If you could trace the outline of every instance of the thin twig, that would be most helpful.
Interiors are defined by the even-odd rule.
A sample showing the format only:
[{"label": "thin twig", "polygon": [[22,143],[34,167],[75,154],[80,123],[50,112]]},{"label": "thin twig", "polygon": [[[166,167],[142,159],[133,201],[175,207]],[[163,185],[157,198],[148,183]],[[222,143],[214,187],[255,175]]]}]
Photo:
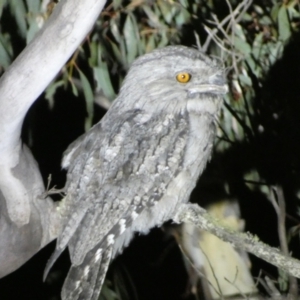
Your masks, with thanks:
[{"label": "thin twig", "polygon": [[[271,193],[270,200],[277,214],[278,232],[279,239],[281,251],[287,256],[289,256],[288,242],[287,241],[285,221],[286,221],[286,208],[284,195],[283,190],[281,186],[275,186],[271,187]],[[297,279],[293,276],[289,276],[289,295],[294,295],[292,296],[296,298],[298,295]]]}]

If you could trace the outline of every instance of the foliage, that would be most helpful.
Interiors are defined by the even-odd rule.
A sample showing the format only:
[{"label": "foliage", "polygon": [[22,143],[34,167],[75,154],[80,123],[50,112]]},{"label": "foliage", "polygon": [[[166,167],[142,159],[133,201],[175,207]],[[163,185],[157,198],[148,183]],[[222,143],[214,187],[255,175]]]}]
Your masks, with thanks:
[{"label": "foliage", "polygon": [[[204,51],[221,58],[227,71],[230,91],[226,98],[220,121],[218,140],[211,173],[227,188],[227,192],[239,197],[247,190],[250,194],[269,199],[272,192],[271,186],[278,185],[283,187],[286,197],[296,200],[300,189],[300,171],[299,146],[295,141],[300,138],[299,129],[299,112],[295,94],[299,89],[299,83],[294,83],[284,65],[298,68],[298,73],[292,72],[299,79],[300,61],[282,63],[285,52],[292,53],[287,45],[299,40],[300,9],[298,1],[254,0],[234,1],[174,0],[137,0],[129,1],[113,0],[107,4],[106,8],[101,14],[94,28],[44,93],[50,108],[54,108],[57,91],[62,88],[74,94],[83,96],[86,101],[86,111],[85,130],[92,126],[94,114],[94,106],[97,104],[107,109],[115,97],[128,68],[136,57],[153,49],[171,44],[196,45]],[[0,72],[5,71],[26,44],[31,40],[55,8],[55,1],[35,0],[0,0]]]}]

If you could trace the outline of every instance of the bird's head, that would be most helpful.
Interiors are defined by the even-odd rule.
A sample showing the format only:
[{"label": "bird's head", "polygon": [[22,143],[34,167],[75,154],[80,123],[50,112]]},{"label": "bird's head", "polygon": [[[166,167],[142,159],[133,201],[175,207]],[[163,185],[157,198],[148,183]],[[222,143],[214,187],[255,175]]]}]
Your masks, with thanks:
[{"label": "bird's head", "polygon": [[125,79],[121,89],[119,98],[126,99],[126,107],[128,104],[131,108],[144,109],[151,112],[163,109],[179,111],[186,110],[191,113],[203,113],[216,114],[220,107],[223,94],[227,93],[228,88],[226,82],[224,71],[217,63],[198,50],[182,46],[171,46],[156,50],[138,58],[132,65]]}]

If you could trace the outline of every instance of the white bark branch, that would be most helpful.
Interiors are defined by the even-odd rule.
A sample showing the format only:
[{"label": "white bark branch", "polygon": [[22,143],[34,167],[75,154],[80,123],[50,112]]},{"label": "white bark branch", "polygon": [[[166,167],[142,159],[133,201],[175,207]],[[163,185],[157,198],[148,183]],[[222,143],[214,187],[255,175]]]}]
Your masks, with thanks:
[{"label": "white bark branch", "polygon": [[234,247],[251,253],[275,266],[289,274],[300,279],[300,261],[285,255],[275,248],[273,248],[261,242],[257,237],[252,235],[249,233],[241,233],[224,227],[219,224],[217,220],[213,219],[203,208],[195,204],[183,204],[173,219],[176,223],[191,223],[201,229],[205,230],[218,237],[223,241],[231,243]]},{"label": "white bark branch", "polygon": [[50,198],[43,200],[39,199],[39,195],[44,191],[44,185],[38,167],[29,149],[23,147],[20,137],[23,121],[28,110],[32,104],[40,95],[57,74],[91,29],[105,4],[106,0],[61,0],[44,26],[32,41],[17,58],[0,79],[0,218],[0,277],[4,276],[20,266],[41,248],[56,237],[60,229],[60,219],[56,212],[55,206]]}]

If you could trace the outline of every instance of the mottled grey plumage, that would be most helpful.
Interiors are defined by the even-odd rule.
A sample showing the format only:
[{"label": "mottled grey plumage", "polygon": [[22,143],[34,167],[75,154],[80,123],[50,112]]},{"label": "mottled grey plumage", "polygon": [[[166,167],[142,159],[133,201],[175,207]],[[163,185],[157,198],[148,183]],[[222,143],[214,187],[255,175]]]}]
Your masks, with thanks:
[{"label": "mottled grey plumage", "polygon": [[[57,240],[56,250],[49,261],[45,273],[46,274],[62,251],[68,246],[70,251],[72,266],[64,285],[62,295],[63,300],[90,299],[97,300],[110,260],[127,245],[135,232],[146,233],[154,226],[159,226],[167,220],[171,219],[179,205],[188,201],[191,192],[210,157],[215,133],[215,121],[221,105],[222,96],[227,90],[223,72],[216,63],[197,50],[181,46],[172,46],[156,50],[137,59],[131,67],[117,98],[103,119],[88,132],[70,145],[63,158],[63,167],[68,169],[64,217],[65,222],[62,233]],[[192,74],[188,83],[181,83],[176,80],[176,75],[181,72]]]}]

